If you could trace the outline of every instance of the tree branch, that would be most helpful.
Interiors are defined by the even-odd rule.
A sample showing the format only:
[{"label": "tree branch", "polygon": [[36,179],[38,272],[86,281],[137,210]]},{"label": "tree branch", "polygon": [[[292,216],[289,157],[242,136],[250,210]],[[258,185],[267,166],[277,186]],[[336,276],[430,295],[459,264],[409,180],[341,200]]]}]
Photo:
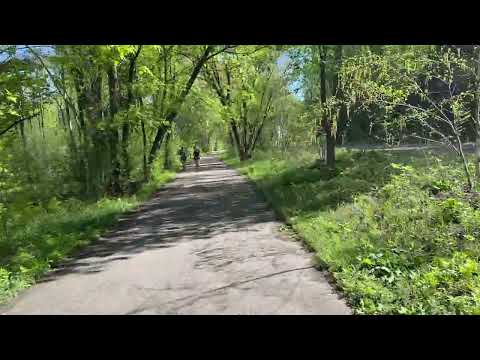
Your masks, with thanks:
[{"label": "tree branch", "polygon": [[208,56],[207,56],[206,60],[208,60],[221,53],[227,51],[225,50],[233,49],[237,47],[237,45],[228,45],[226,46],[225,46],[221,49],[218,51],[213,53]]},{"label": "tree branch", "polygon": [[5,129],[1,131],[0,132],[0,136],[4,135],[4,134],[17,125],[22,122],[33,118],[40,114],[38,112],[31,115],[17,120]]},{"label": "tree branch", "polygon": [[77,116],[76,108],[75,107],[72,102],[69,98],[67,93],[66,90],[61,87],[53,75],[50,71],[40,55],[39,55],[28,45],[24,46],[39,60],[42,66],[46,71],[49,77],[50,78],[57,89],[63,97],[66,103],[67,102],[68,103],[74,112],[75,116]]}]

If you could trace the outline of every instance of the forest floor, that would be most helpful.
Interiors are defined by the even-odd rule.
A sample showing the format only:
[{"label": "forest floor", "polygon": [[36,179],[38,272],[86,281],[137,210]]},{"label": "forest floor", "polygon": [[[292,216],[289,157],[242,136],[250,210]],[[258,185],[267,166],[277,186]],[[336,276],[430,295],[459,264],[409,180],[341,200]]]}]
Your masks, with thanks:
[{"label": "forest floor", "polygon": [[208,156],[201,159],[201,167],[197,170],[189,166],[186,171],[179,174],[174,182],[166,186],[136,211],[121,219],[117,227],[80,253],[71,261],[58,268],[12,301],[2,312],[6,314],[350,314],[351,310],[329,284],[325,273],[316,270],[311,254],[281,230],[282,224],[247,180],[215,157]]}]

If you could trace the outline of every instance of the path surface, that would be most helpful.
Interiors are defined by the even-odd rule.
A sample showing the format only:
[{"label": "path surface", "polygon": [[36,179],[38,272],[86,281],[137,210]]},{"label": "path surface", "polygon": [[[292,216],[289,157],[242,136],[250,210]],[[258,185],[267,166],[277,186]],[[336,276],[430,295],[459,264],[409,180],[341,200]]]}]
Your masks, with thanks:
[{"label": "path surface", "polygon": [[[338,146],[338,148],[350,149],[359,150],[368,150],[391,151],[397,152],[400,151],[417,151],[421,152],[426,151],[432,151],[438,153],[447,153],[453,151],[445,145],[429,145],[415,144],[407,145],[409,144],[404,144],[400,146],[395,146],[389,147],[384,145],[358,144],[355,145],[348,145]],[[474,154],[475,150],[475,143],[463,143],[463,149],[464,153]]]},{"label": "path surface", "polygon": [[201,162],[201,168],[196,171],[190,167],[178,176],[176,181],[168,185],[138,211],[121,220],[120,225],[63,267],[23,293],[3,312],[7,314],[349,314],[350,310],[334,292],[322,273],[312,268],[312,255],[307,253],[298,242],[288,239],[278,232],[279,225],[274,216],[244,178],[214,157],[204,157]]}]

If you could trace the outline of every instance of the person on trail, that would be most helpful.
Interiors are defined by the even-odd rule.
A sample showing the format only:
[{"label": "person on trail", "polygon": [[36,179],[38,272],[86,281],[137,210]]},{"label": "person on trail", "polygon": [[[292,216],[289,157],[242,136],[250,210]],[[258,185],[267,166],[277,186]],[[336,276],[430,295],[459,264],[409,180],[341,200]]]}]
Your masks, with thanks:
[{"label": "person on trail", "polygon": [[200,149],[196,146],[194,147],[193,156],[194,160],[196,169],[197,168],[199,168],[200,153]]},{"label": "person on trail", "polygon": [[180,157],[180,162],[181,160],[183,170],[185,171],[186,167],[187,154],[186,151],[183,146],[182,146],[178,153],[178,154]]}]

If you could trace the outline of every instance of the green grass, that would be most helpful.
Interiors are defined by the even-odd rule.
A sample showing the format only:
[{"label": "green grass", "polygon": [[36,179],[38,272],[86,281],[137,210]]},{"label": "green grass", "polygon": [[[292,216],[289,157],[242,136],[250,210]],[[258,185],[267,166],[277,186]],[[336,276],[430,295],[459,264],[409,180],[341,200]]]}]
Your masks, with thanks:
[{"label": "green grass", "polygon": [[480,211],[476,210],[480,201],[464,196],[461,166],[452,158],[412,152],[357,152],[339,151],[336,171],[332,171],[322,166],[316,168],[312,154],[286,160],[282,158],[259,158],[242,163],[231,157],[224,159],[254,181],[272,205],[315,252],[320,264],[329,269],[338,284],[343,290],[351,306],[360,314],[480,314],[480,308]]},{"label": "green grass", "polygon": [[121,214],[133,209],[149,198],[159,187],[175,178],[175,172],[167,171],[157,171],[150,182],[144,185],[136,195],[117,199],[105,198],[95,203],[87,203],[77,200],[59,202],[53,199],[50,203],[47,211],[38,207],[25,208],[17,214],[7,240],[0,241],[0,303],[4,302],[16,295],[19,291],[33,284],[53,267],[77,250],[87,245],[98,238],[105,230],[114,225]]}]

